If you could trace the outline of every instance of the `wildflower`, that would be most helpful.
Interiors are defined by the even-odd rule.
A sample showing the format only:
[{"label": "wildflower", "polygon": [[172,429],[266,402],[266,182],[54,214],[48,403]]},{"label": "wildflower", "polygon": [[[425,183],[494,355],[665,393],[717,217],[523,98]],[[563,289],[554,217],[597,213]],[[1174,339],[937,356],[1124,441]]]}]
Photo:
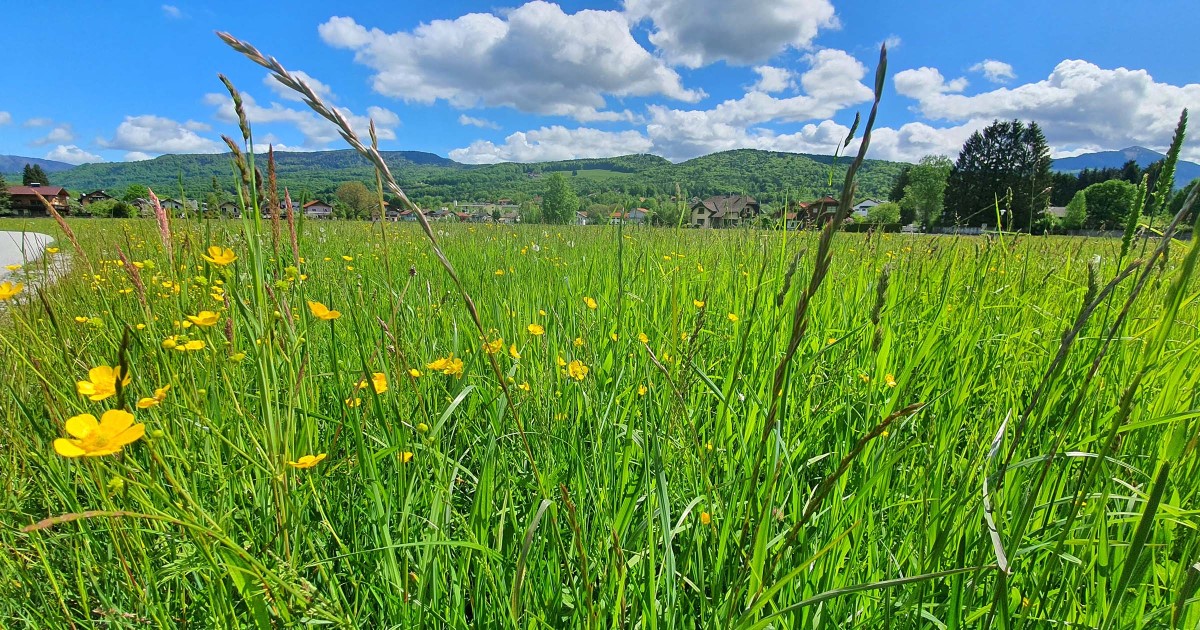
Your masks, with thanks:
[{"label": "wildflower", "polygon": [[558,356],[556,358],[556,363],[559,368],[564,368],[567,364],[566,362],[562,357]]},{"label": "wildflower", "polygon": [[450,376],[457,376],[462,377],[464,364],[461,359],[454,357],[452,353],[446,357],[440,358],[426,365],[427,369],[440,372],[445,375]]},{"label": "wildflower", "polygon": [[321,303],[314,301],[308,301],[307,304],[312,315],[317,318],[323,320],[334,320],[340,317],[341,313],[335,310],[331,310]]},{"label": "wildflower", "polygon": [[220,318],[220,314],[210,311],[201,311],[196,315],[188,315],[187,318],[193,324],[204,327],[215,325]]},{"label": "wildflower", "polygon": [[189,351],[197,351],[202,350],[207,346],[203,340],[190,340],[185,343],[182,348]]},{"label": "wildflower", "polygon": [[699,517],[702,524],[707,526],[711,524],[711,517],[710,513],[706,511],[702,511]]},{"label": "wildflower", "polygon": [[528,392],[531,391],[531,387],[527,381],[522,383],[517,387],[522,391]]},{"label": "wildflower", "polygon": [[229,359],[234,363],[239,363],[245,359],[246,355],[244,352],[238,352],[230,355]]},{"label": "wildflower", "polygon": [[11,265],[6,265],[6,269],[9,271],[14,271],[14,272],[19,270],[23,267],[22,266],[21,264],[9,264]]},{"label": "wildflower", "polygon": [[402,464],[406,464],[412,461],[414,454],[408,451],[403,451],[398,453],[398,458]]},{"label": "wildflower", "polygon": [[589,371],[589,368],[579,360],[572,360],[567,366],[567,375],[571,378],[581,382],[587,375]]},{"label": "wildflower", "polygon": [[698,300],[693,300],[693,303],[696,308],[701,309],[699,308],[704,308],[706,303],[704,301]]},{"label": "wildflower", "polygon": [[739,318],[736,314],[732,313],[728,313],[727,315],[727,319],[731,322],[737,323],[736,322],[740,320],[739,319]]},{"label": "wildflower", "polygon": [[539,336],[544,335],[545,331],[544,327],[538,324],[528,324],[527,329],[528,333],[533,336]]},{"label": "wildflower", "polygon": [[317,455],[305,455],[301,457],[296,461],[288,461],[287,463],[294,468],[299,469],[307,469],[315,466],[326,458],[326,453],[321,453]]},{"label": "wildflower", "polygon": [[638,386],[637,393],[640,396],[644,396],[647,392],[648,391],[647,387],[643,384]]},{"label": "wildflower", "polygon": [[118,495],[123,492],[125,485],[125,481],[119,477],[112,477],[107,484],[107,488],[111,494]]},{"label": "wildflower", "polygon": [[573,345],[576,347],[582,347],[585,343],[582,337],[576,337],[573,341]]},{"label": "wildflower", "polygon": [[594,310],[597,308],[597,302],[593,298],[584,296],[583,300],[585,304],[589,309]]},{"label": "wildflower", "polygon": [[84,316],[76,316],[74,319],[77,323],[84,324],[88,323],[89,319],[88,317]]},{"label": "wildflower", "polygon": [[497,269],[494,273],[494,275],[499,276],[503,276],[506,272],[502,269]]},{"label": "wildflower", "polygon": [[486,354],[495,354],[503,351],[504,347],[502,338],[499,338],[485,343],[483,348]]},{"label": "wildflower", "polygon": [[5,281],[7,282],[0,284],[0,301],[6,301],[11,299],[24,290],[24,283],[13,283]]},{"label": "wildflower", "polygon": [[161,342],[162,349],[172,349],[178,346],[178,341],[176,336],[172,336],[165,339]]},{"label": "wildflower", "polygon": [[885,377],[885,383],[887,387],[892,388],[896,387],[897,383],[893,375],[889,373]]},{"label": "wildflower", "polygon": [[509,346],[508,352],[511,358],[515,360],[519,360],[522,356],[514,343]]},{"label": "wildflower", "polygon": [[59,438],[54,441],[54,449],[59,455],[70,458],[82,456],[99,456],[117,453],[125,446],[134,442],[143,437],[145,430],[144,424],[134,422],[134,415],[123,410],[115,409],[104,412],[99,422],[92,414],[83,414],[71,417],[65,422],[65,431],[75,439]]},{"label": "wildflower", "polygon": [[[121,376],[121,366],[99,366],[89,370],[89,381],[77,381],[77,390],[80,395],[87,396],[93,401],[101,401],[116,394],[116,382]],[[121,381],[121,387],[127,386],[130,382],[130,377],[127,373]]]},{"label": "wildflower", "polygon": [[610,332],[609,336],[611,340],[611,341],[616,342],[618,341],[618,335],[614,332]]},{"label": "wildflower", "polygon": [[351,262],[355,259],[352,256],[344,255],[343,254],[342,259],[347,262]]},{"label": "wildflower", "polygon": [[644,344],[647,344],[649,340],[648,336],[643,332],[639,332],[637,336],[638,341]]},{"label": "wildflower", "polygon": [[361,398],[355,397],[353,398],[348,398],[344,401],[347,407],[354,408],[361,406]]},{"label": "wildflower", "polygon": [[140,399],[136,405],[138,409],[146,409],[156,406],[164,401],[167,393],[170,388],[169,383],[160,388],[156,389],[153,397],[145,397]]},{"label": "wildflower", "polygon": [[836,343],[837,339],[833,337],[829,337],[828,339],[827,337],[827,345],[832,345]]},{"label": "wildflower", "polygon": [[[370,383],[373,387],[376,394],[380,394],[384,393],[388,390],[388,386],[385,373],[373,373]],[[368,385],[368,381],[364,379],[357,384],[359,389],[365,389]]]},{"label": "wildflower", "polygon": [[859,377],[861,381],[865,384],[870,382],[871,379],[868,375],[864,373],[860,373]]},{"label": "wildflower", "polygon": [[59,253],[60,249],[61,248],[55,247],[48,247],[45,251],[49,254],[55,254]]},{"label": "wildflower", "polygon": [[220,266],[227,266],[235,261],[237,257],[231,249],[225,248],[214,245],[207,248],[207,254],[202,256],[203,259],[212,264]]},{"label": "wildflower", "polygon": [[407,373],[413,378],[418,378],[422,376],[422,372],[415,368],[410,368]]}]

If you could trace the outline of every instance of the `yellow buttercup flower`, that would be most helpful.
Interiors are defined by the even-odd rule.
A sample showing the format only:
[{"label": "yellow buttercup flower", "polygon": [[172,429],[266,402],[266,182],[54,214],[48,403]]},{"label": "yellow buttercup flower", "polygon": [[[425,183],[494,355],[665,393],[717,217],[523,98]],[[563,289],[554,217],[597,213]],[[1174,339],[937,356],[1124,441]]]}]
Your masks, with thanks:
[{"label": "yellow buttercup flower", "polygon": [[588,308],[593,310],[597,308],[597,302],[593,298],[589,297],[584,297],[583,300],[585,304]]},{"label": "yellow buttercup flower", "polygon": [[706,511],[702,511],[699,517],[702,524],[707,526],[711,524],[711,515]]},{"label": "yellow buttercup flower", "polygon": [[170,387],[169,383],[157,389],[152,397],[145,397],[140,399],[136,405],[138,409],[144,409],[156,406],[165,400],[166,395]]},{"label": "yellow buttercup flower", "polygon": [[201,311],[196,315],[188,315],[187,318],[190,322],[198,326],[203,326],[205,327],[214,325],[220,320],[220,314],[210,311],[204,310],[206,311]]},{"label": "yellow buttercup flower", "polygon": [[589,371],[589,368],[579,360],[573,360],[566,366],[567,375],[571,378],[581,382],[587,375]]},{"label": "yellow buttercup flower", "polygon": [[314,301],[308,301],[307,304],[312,315],[317,318],[323,320],[334,320],[340,317],[341,313],[335,310],[331,310],[321,303]]},{"label": "yellow buttercup flower", "polygon": [[7,282],[0,283],[0,301],[6,301],[11,299],[24,290],[25,286],[23,283],[14,283],[5,281]]},{"label": "yellow buttercup flower", "polygon": [[696,308],[702,308],[705,306],[705,302],[700,300],[693,300],[693,303]]},{"label": "yellow buttercup flower", "polygon": [[502,351],[504,347],[502,338],[496,338],[498,339],[484,343],[484,351],[488,354],[495,354]]},{"label": "yellow buttercup flower", "polygon": [[49,254],[57,254],[60,250],[60,248],[56,247],[48,247],[45,251]]},{"label": "yellow buttercup flower", "polygon": [[145,430],[144,424],[134,422],[134,416],[128,412],[120,409],[106,411],[98,422],[92,414],[83,414],[71,417],[65,422],[65,431],[75,439],[59,438],[54,441],[54,449],[59,455],[70,458],[85,456],[99,456],[117,453],[125,446],[134,442],[143,437]]},{"label": "yellow buttercup flower", "polygon": [[326,458],[326,453],[321,453],[317,455],[305,455],[294,461],[288,461],[287,464],[292,467],[298,469],[307,469],[315,466]]},{"label": "yellow buttercup flower", "polygon": [[523,382],[517,387],[522,391],[528,392],[531,391],[531,387],[528,382]]},{"label": "yellow buttercup flower", "polygon": [[522,356],[514,343],[509,346],[508,352],[511,358],[515,360],[519,360]]},{"label": "yellow buttercup flower", "polygon": [[220,266],[227,266],[235,261],[237,257],[231,249],[225,248],[214,245],[207,248],[207,254],[202,256],[202,258],[212,264]]},{"label": "yellow buttercup flower", "polygon": [[735,322],[739,321],[739,317],[737,315],[733,313],[729,313],[728,315],[727,313],[727,319],[731,322]]},{"label": "yellow buttercup flower", "polygon": [[203,340],[189,340],[181,347],[189,351],[195,351],[202,350],[207,346]]},{"label": "yellow buttercup flower", "polygon": [[406,464],[411,462],[414,456],[412,452],[407,451],[403,451],[398,453],[398,457],[400,460],[400,462]]},{"label": "yellow buttercup flower", "polygon": [[544,335],[545,331],[544,327],[538,324],[530,324],[526,327],[529,334],[535,336],[539,336]]},{"label": "yellow buttercup flower", "polygon": [[887,387],[892,388],[896,387],[897,383],[893,375],[889,373],[885,377],[885,383]]},{"label": "yellow buttercup flower", "polygon": [[643,332],[639,332],[638,336],[637,337],[640,343],[647,344],[649,340],[648,336]]},{"label": "yellow buttercup flower", "polygon": [[462,376],[464,365],[461,359],[454,357],[452,353],[446,357],[440,358],[426,365],[427,369],[439,372],[448,376]]},{"label": "yellow buttercup flower", "polygon": [[422,372],[415,368],[411,368],[407,371],[412,378],[418,378],[422,376]]},{"label": "yellow buttercup flower", "polygon": [[[89,371],[89,380],[77,382],[77,391],[80,395],[87,396],[93,401],[101,401],[116,394],[116,382],[121,376],[120,366],[98,366]],[[121,381],[122,388],[130,383],[130,377],[126,374]]]},{"label": "yellow buttercup flower", "polygon": [[[370,383],[371,383],[376,394],[381,394],[388,391],[388,385],[385,373],[373,373]],[[365,389],[369,383],[364,379],[358,383],[359,389]]]},{"label": "yellow buttercup flower", "polygon": [[354,408],[361,406],[362,400],[358,397],[354,397],[352,398],[348,398],[344,401],[347,407]]}]

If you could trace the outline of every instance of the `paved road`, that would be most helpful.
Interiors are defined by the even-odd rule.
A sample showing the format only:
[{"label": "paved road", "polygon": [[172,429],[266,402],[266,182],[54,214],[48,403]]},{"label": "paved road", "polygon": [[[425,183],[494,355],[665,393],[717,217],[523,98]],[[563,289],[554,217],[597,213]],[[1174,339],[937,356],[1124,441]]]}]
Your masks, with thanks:
[{"label": "paved road", "polygon": [[36,259],[41,255],[43,248],[55,240],[50,235],[32,232],[24,232],[0,231],[0,279],[9,273],[5,266],[15,264],[23,264]]}]

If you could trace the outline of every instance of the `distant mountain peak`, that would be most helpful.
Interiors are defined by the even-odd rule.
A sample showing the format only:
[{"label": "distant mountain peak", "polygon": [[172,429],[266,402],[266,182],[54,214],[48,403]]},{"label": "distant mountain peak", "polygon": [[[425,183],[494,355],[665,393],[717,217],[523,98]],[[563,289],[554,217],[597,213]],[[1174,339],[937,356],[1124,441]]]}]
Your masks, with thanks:
[{"label": "distant mountain peak", "polygon": [[[1123,149],[1088,153],[1066,158],[1054,159],[1051,167],[1055,171],[1072,173],[1087,169],[1121,168],[1126,162],[1133,160],[1139,167],[1144,168],[1155,162],[1164,159],[1165,154],[1140,146],[1131,146]],[[1177,188],[1182,187],[1194,179],[1200,177],[1200,164],[1179,160],[1176,168],[1175,183]]]},{"label": "distant mountain peak", "polygon": [[48,173],[59,172],[74,168],[74,165],[58,161],[38,158],[10,155],[0,155],[0,173],[7,174],[14,174],[21,173],[26,164],[35,165],[39,165]]}]

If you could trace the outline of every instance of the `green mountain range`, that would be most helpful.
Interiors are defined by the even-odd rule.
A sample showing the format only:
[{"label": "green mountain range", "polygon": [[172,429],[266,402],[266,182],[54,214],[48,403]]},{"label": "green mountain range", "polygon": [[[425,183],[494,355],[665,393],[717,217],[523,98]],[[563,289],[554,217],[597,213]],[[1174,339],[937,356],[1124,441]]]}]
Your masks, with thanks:
[{"label": "green mountain range", "polygon": [[[544,175],[558,170],[565,173],[580,196],[616,191],[636,196],[673,195],[677,184],[687,197],[729,193],[752,194],[765,203],[785,198],[806,199],[839,192],[850,158],[741,149],[708,155],[679,163],[645,154],[608,158],[517,164],[466,165],[425,152],[397,151],[382,153],[395,178],[411,197],[422,203],[440,203],[454,200],[482,201],[538,195],[545,191]],[[211,190],[214,176],[225,190],[232,190],[236,175],[229,154],[181,154],[134,162],[86,164],[53,174],[51,183],[77,191],[104,189],[115,193],[134,183],[148,185],[161,196],[178,197],[181,187],[190,198],[201,198]],[[294,198],[330,197],[339,184],[356,179],[374,187],[374,173],[366,161],[350,150],[312,152],[281,152],[276,154],[278,184],[288,187]],[[857,197],[885,198],[904,164],[879,160],[867,160],[859,172]],[[265,170],[265,156],[259,155],[256,163]]]}]

